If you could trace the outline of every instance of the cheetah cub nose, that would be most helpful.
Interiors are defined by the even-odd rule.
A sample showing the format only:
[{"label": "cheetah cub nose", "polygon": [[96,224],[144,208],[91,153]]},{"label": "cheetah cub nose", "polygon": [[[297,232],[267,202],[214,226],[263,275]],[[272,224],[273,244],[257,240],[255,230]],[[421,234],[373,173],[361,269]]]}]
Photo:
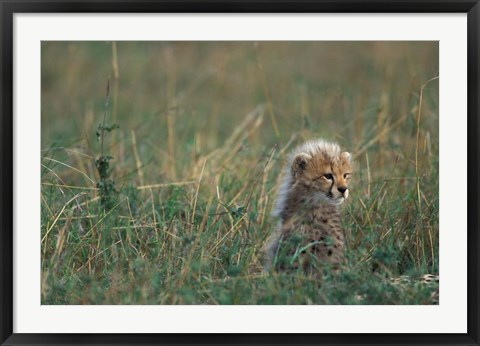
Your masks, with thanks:
[{"label": "cheetah cub nose", "polygon": [[338,191],[342,193],[342,194],[345,193],[346,189],[347,191],[347,187],[338,187],[338,189],[337,187]]}]

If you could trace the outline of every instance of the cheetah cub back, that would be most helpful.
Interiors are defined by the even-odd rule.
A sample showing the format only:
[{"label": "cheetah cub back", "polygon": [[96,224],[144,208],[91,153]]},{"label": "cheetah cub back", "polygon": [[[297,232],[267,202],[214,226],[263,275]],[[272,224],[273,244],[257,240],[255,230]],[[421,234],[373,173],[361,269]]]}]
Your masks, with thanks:
[{"label": "cheetah cub back", "polygon": [[275,269],[283,271],[302,269],[308,273],[319,273],[320,269],[330,267],[337,271],[344,259],[344,235],[341,226],[341,218],[340,207],[349,194],[348,185],[353,165],[350,153],[341,150],[337,144],[321,140],[314,140],[306,143],[293,150],[288,157],[286,166],[281,177],[281,183],[273,215],[279,218],[279,225],[267,242],[264,249],[266,259],[265,270]]}]

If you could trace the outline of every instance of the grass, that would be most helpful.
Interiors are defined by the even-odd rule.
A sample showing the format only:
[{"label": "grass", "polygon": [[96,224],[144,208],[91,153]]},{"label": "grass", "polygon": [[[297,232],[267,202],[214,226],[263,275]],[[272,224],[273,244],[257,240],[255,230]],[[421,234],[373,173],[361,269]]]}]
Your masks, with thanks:
[{"label": "grass", "polygon": [[[395,285],[390,278],[439,273],[438,95],[438,43],[422,42],[192,42],[116,42],[42,42],[42,161],[41,196],[42,304],[432,304],[439,284],[425,285],[415,281]],[[301,273],[263,275],[260,249],[276,223],[270,216],[278,185],[278,177],[288,151],[305,140],[319,137],[336,141],[355,155],[356,167],[350,197],[343,210],[348,263],[340,275],[315,280]],[[108,172],[117,190],[109,209],[102,208],[95,160],[102,155],[112,155]],[[94,134],[103,119],[106,80],[110,77],[110,102],[106,123],[121,126],[101,139],[105,154]]]}]

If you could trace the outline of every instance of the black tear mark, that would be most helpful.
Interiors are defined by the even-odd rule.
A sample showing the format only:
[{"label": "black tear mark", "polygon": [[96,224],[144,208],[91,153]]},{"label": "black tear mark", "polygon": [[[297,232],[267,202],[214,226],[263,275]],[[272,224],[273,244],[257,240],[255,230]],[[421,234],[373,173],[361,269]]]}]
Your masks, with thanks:
[{"label": "black tear mark", "polygon": [[332,191],[334,186],[335,181],[335,177],[332,173],[332,179],[333,177],[331,185],[329,189],[329,193],[328,194],[333,197],[333,195]]}]

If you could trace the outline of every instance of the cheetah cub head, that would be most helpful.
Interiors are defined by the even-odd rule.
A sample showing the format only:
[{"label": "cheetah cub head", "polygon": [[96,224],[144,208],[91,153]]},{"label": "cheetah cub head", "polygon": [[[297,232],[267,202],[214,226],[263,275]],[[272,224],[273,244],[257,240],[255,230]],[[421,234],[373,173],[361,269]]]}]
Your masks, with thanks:
[{"label": "cheetah cub head", "polygon": [[303,194],[307,201],[313,205],[327,204],[334,205],[341,205],[349,195],[348,185],[352,169],[352,161],[351,154],[347,152],[340,152],[340,150],[318,150],[312,151],[300,152],[295,155],[292,161],[291,172],[293,183],[298,193]]}]

